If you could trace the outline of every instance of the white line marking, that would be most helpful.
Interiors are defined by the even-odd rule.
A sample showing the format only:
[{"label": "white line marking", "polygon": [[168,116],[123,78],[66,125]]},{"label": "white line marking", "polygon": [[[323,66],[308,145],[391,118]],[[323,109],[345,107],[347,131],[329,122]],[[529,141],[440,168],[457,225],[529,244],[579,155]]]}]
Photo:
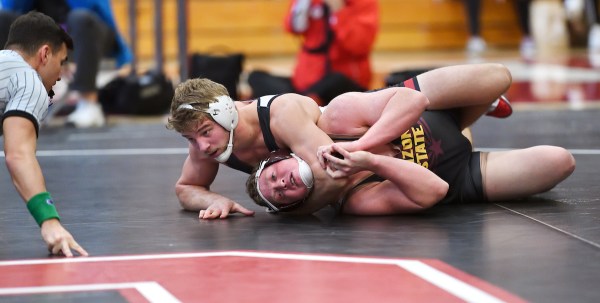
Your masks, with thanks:
[{"label": "white line marking", "polygon": [[576,235],[549,224],[517,211],[501,205],[495,203],[495,205],[502,208],[519,215],[534,221],[551,228],[562,233],[577,239],[584,242],[597,248],[600,248],[600,244],[591,241]]},{"label": "white line marking", "polygon": [[[585,155],[600,155],[600,149],[567,149],[570,153],[574,154]],[[515,150],[512,148],[475,148],[475,151],[487,152],[502,151],[506,151]]]},{"label": "white line marking", "polygon": [[105,140],[128,139],[138,139],[151,138],[156,139],[158,135],[163,135],[157,133],[153,131],[129,131],[125,132],[111,132],[91,133],[71,134],[67,136],[67,141],[88,141]]},{"label": "white line marking", "polygon": [[[50,157],[73,156],[109,156],[132,155],[187,155],[189,151],[188,148],[133,148],[129,149],[94,149],[72,150],[43,150],[37,151],[36,155],[39,157]],[[572,154],[589,155],[600,155],[600,149],[568,149]],[[504,148],[475,148],[476,151],[488,152],[495,151],[508,151],[514,149]],[[5,153],[0,151],[0,157],[5,157]]]},{"label": "white line marking", "polygon": [[152,302],[163,303],[161,302],[170,303],[180,303],[180,301],[159,284],[155,282],[146,282],[142,283],[139,283],[136,289],[147,299]]},{"label": "white line marking", "polygon": [[468,302],[493,302],[491,303],[504,302],[489,294],[438,270],[420,261],[414,260],[385,259],[362,257],[349,257],[277,253],[248,252],[236,251],[226,251],[222,252],[192,253],[145,255],[119,256],[109,257],[90,257],[65,259],[37,260],[26,260],[6,261],[0,262],[0,266],[34,265],[39,264],[74,263],[122,261],[166,259],[208,257],[246,257],[314,261],[337,262],[352,263],[397,265],[425,280]]},{"label": "white line marking", "polygon": [[0,266],[30,265],[47,264],[76,263],[99,262],[124,261],[149,260],[160,259],[185,258],[209,257],[216,256],[230,256],[229,252],[215,252],[213,253],[190,253],[168,254],[144,255],[140,255],[105,257],[82,257],[58,259],[38,259],[26,260],[4,261],[0,261]]},{"label": "white line marking", "polygon": [[[132,149],[98,149],[76,150],[45,150],[37,151],[36,155],[39,157],[50,157],[73,156],[104,156],[137,155],[184,155],[188,154],[188,148],[148,148],[144,149],[138,148]],[[0,152],[1,157],[5,156],[3,152]]]},{"label": "white line marking", "polygon": [[499,303],[503,301],[484,292],[449,275],[418,261],[400,261],[399,266],[412,273],[446,291],[468,302],[482,302]]},{"label": "white line marking", "polygon": [[69,285],[46,286],[32,287],[4,288],[0,288],[0,295],[20,295],[29,294],[52,293],[72,292],[95,291],[103,290],[126,289],[133,288],[140,292],[149,302],[163,303],[179,303],[181,302],[159,284],[155,282],[134,282],[132,283],[93,284]]}]

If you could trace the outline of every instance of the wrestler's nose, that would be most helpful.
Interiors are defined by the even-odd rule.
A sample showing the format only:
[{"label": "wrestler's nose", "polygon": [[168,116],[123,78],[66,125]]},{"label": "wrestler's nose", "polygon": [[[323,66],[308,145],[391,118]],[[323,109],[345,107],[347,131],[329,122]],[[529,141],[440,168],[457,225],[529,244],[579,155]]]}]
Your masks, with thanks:
[{"label": "wrestler's nose", "polygon": [[281,179],[276,181],[274,185],[274,188],[277,189],[286,189],[287,187],[287,185],[285,181],[285,178],[281,178]]},{"label": "wrestler's nose", "polygon": [[194,140],[195,146],[196,144],[197,149],[203,153],[207,153],[210,147],[210,143],[206,142],[200,138],[195,138]]}]

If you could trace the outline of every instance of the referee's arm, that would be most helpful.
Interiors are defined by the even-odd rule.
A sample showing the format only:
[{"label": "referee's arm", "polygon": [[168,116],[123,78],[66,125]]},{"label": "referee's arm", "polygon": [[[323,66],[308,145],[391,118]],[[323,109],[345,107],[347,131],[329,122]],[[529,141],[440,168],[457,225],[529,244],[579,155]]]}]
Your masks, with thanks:
[{"label": "referee's arm", "polygon": [[[8,116],[3,121],[4,143],[5,161],[12,178],[14,185],[24,201],[29,201],[35,196],[41,193],[47,193],[43,175],[35,154],[37,142],[37,135],[35,126],[30,119],[19,116]],[[62,226],[59,220],[55,218],[51,218],[40,223],[42,236],[47,245],[50,252],[55,255],[61,254],[68,257],[74,256],[70,249],[73,249],[83,256],[89,255],[74,239],[72,235]]]},{"label": "referee's arm", "polygon": [[11,116],[4,119],[3,124],[5,161],[12,178],[14,185],[24,201],[27,201],[36,194],[42,192],[46,191],[43,175],[35,154],[37,139],[35,126],[30,120],[23,117],[15,116]]}]

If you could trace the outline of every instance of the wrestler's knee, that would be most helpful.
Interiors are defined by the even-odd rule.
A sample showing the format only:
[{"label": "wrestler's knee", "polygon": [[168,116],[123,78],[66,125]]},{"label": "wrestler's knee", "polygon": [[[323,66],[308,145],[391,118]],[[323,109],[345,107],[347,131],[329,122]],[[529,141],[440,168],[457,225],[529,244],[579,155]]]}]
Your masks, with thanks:
[{"label": "wrestler's knee", "polygon": [[496,63],[489,63],[490,73],[491,75],[495,75],[497,78],[498,84],[502,86],[502,90],[504,91],[508,90],[508,89],[512,83],[512,75],[510,71],[504,64]]},{"label": "wrestler's knee", "polygon": [[567,150],[561,147],[551,146],[553,153],[554,164],[556,165],[557,173],[559,173],[561,180],[564,180],[574,172],[576,166],[576,162],[572,154]]},{"label": "wrestler's knee", "polygon": [[545,162],[546,165],[551,169],[549,173],[552,177],[554,185],[562,181],[568,177],[574,172],[576,164],[575,160],[573,156],[569,151],[564,148],[556,146],[543,145],[537,147],[537,158]]}]

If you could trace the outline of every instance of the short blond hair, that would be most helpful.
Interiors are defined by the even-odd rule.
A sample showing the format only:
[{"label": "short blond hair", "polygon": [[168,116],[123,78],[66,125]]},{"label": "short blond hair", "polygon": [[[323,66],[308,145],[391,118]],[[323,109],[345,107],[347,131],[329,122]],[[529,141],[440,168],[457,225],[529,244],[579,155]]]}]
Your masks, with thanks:
[{"label": "short blond hair", "polygon": [[[229,96],[227,89],[222,85],[205,78],[188,79],[177,86],[171,103],[170,114],[166,125],[168,129],[174,130],[180,133],[184,132],[192,128],[196,123],[201,122],[208,118],[213,119],[210,115],[204,111],[208,109],[210,103],[217,102],[217,97],[225,95]],[[179,107],[184,104],[189,104],[200,110],[191,110]]]}]

